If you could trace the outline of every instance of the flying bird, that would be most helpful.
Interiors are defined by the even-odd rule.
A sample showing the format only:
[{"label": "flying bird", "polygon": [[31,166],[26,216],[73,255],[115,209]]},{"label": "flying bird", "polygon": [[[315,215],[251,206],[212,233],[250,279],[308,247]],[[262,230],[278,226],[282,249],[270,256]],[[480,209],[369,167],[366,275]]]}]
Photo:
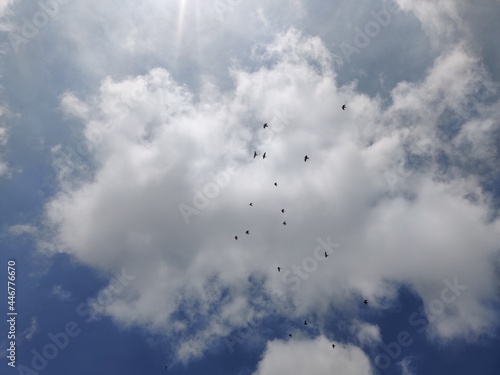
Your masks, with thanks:
[{"label": "flying bird", "polygon": [[277,186],[277,182],[275,182],[274,185]]},{"label": "flying bird", "polygon": [[304,324],[305,325],[307,325],[307,321],[305,319]]},{"label": "flying bird", "polygon": [[328,256],[329,256],[327,252],[325,250],[325,254],[324,252],[325,256],[326,259]]},{"label": "flying bird", "polygon": [[166,365],[165,368],[166,371],[168,369],[168,365]]},{"label": "flying bird", "polygon": [[266,152],[264,152],[263,157],[264,160],[266,157]]},{"label": "flying bird", "polygon": [[335,348],[335,344],[332,344],[332,348]]},{"label": "flying bird", "polygon": [[285,213],[285,209],[282,209],[281,212],[284,213]]},{"label": "flying bird", "polygon": [[286,227],[287,224],[285,220],[283,223],[283,225],[285,225]]},{"label": "flying bird", "polygon": [[277,267],[278,272],[280,272],[281,268],[282,267]]},{"label": "flying bird", "polygon": [[249,230],[245,230],[247,231],[244,233],[249,234]]},{"label": "flying bird", "polygon": [[235,240],[238,240],[238,236],[235,236]]},{"label": "flying bird", "polygon": [[365,299],[363,303],[366,305],[368,304],[368,300]]},{"label": "flying bird", "polygon": [[304,162],[308,162],[306,161],[310,158],[306,155],[305,154],[304,161]]},{"label": "flying bird", "polygon": [[346,109],[346,105],[344,105],[346,104],[342,105],[342,110],[345,110]]},{"label": "flying bird", "polygon": [[254,153],[253,158],[254,158],[258,155],[256,151],[254,151]]},{"label": "flying bird", "polygon": [[289,333],[289,337],[292,337],[292,334]]},{"label": "flying bird", "polygon": [[249,206],[253,206],[253,205],[252,201],[249,205]]},{"label": "flying bird", "polygon": [[264,129],[268,127],[268,125],[266,122],[263,126]]}]

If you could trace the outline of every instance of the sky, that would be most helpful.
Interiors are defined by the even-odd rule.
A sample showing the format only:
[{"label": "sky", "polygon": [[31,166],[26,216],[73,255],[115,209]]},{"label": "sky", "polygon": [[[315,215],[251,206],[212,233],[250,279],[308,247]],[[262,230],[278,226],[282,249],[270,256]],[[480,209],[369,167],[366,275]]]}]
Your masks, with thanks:
[{"label": "sky", "polygon": [[297,374],[401,375],[466,374],[498,375],[500,371],[500,55],[498,45],[500,6],[499,0],[338,0],[334,2],[315,0],[146,0],[142,1],[0,0],[0,311],[0,365],[2,374],[199,374],[276,375]]}]

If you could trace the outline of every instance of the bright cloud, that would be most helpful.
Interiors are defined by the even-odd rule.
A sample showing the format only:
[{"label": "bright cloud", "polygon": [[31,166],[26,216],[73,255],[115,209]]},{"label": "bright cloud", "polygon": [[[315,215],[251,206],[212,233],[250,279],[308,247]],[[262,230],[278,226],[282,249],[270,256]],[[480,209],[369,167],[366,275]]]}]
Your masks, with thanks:
[{"label": "bright cloud", "polygon": [[[465,137],[472,145],[472,155],[483,161],[483,153],[466,131],[470,122],[482,121],[487,133],[490,120],[471,115],[479,106],[473,98],[479,87],[490,84],[478,61],[460,44],[442,53],[421,83],[400,83],[391,93],[392,103],[386,108],[376,99],[359,93],[354,86],[337,87],[329,53],[320,40],[291,29],[254,50],[254,59],[265,66],[257,69],[230,68],[235,90],[222,93],[207,80],[198,95],[174,80],[167,70],[156,68],[141,76],[118,80],[104,78],[98,93],[86,101],[73,93],[64,94],[61,106],[84,121],[86,141],[79,145],[88,156],[78,161],[84,164],[92,160],[98,166],[91,179],[74,188],[68,188],[46,205],[46,224],[57,231],[46,250],[71,253],[79,261],[103,271],[126,266],[137,279],[106,308],[106,313],[127,325],[146,325],[157,331],[189,326],[174,318],[177,308],[194,309],[191,319],[208,322],[201,337],[215,337],[247,323],[240,318],[243,311],[263,312],[270,307],[252,303],[249,292],[251,277],[261,277],[266,291],[277,290],[291,296],[295,310],[278,305],[275,314],[325,313],[334,301],[336,305],[349,310],[358,295],[375,300],[396,299],[396,287],[400,282],[411,286],[423,298],[427,313],[447,281],[456,278],[468,289],[431,321],[432,332],[445,339],[484,329],[496,319],[485,300],[495,300],[495,275],[489,259],[498,254],[499,222],[488,222],[486,199],[478,187],[478,178],[460,165],[443,175],[432,151],[418,151],[425,162],[412,170],[402,166],[408,155],[408,143],[417,148],[421,139],[434,139],[442,117],[451,110],[464,118],[464,124],[452,141],[439,147],[452,154],[458,152]],[[292,270],[294,265],[307,266],[306,257],[313,259],[317,238],[330,236],[342,246],[325,262],[310,265],[311,272],[276,274],[276,266]],[[203,290],[214,277],[232,295],[226,300],[211,300]],[[199,356],[203,343],[181,344],[180,357]],[[208,311],[211,303],[228,312],[222,327]],[[290,213],[287,227],[281,225],[283,205]],[[480,204],[470,202],[465,196],[472,192],[481,196]],[[268,153],[268,160],[252,159],[253,151]],[[178,209],[188,207],[188,221]],[[270,122],[269,133],[262,130],[263,122]],[[348,112],[339,110],[347,98]],[[334,206],[325,217],[324,206]],[[305,164],[302,159],[306,153],[312,158]],[[290,289],[292,283],[299,286],[297,291]],[[244,235],[249,228],[253,236]]]}]

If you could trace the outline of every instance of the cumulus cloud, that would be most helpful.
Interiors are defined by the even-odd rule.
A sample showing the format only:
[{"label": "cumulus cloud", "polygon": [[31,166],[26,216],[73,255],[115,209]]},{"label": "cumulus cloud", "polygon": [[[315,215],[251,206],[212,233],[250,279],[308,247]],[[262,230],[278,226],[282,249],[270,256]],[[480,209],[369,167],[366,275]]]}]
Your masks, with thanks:
[{"label": "cumulus cloud", "polygon": [[[456,44],[443,51],[421,82],[400,82],[391,92],[389,105],[359,92],[354,84],[339,87],[331,54],[320,38],[306,36],[292,27],[269,42],[257,44],[250,50],[254,67],[233,64],[228,71],[235,88],[225,91],[204,76],[197,92],[177,81],[167,69],[155,68],[142,75],[119,78],[105,77],[94,95],[63,94],[60,107],[83,122],[83,141],[68,150],[61,145],[53,148],[61,190],[45,207],[46,233],[39,245],[49,253],[66,252],[84,264],[106,272],[124,267],[136,278],[105,307],[105,312],[124,325],[141,325],[154,332],[179,334],[194,329],[195,339],[179,339],[178,357],[184,360],[198,356],[207,348],[203,341],[223,337],[237,327],[245,326],[252,316],[270,313],[293,318],[312,313],[322,316],[334,306],[357,314],[359,296],[370,298],[372,308],[383,308],[397,297],[398,287],[403,284],[417,292],[425,304],[432,334],[443,339],[455,338],[497,322],[489,303],[498,299],[498,285],[491,259],[498,256],[499,220],[491,219],[488,193],[481,188],[482,175],[464,160],[463,149],[467,147],[469,159],[493,169],[490,157],[494,142],[484,143],[495,128],[498,103],[478,101],[479,90],[495,91],[479,60],[464,44]],[[274,370],[280,354],[313,349],[327,339],[321,339],[288,344],[272,341],[257,373],[264,374]],[[468,288],[436,315],[430,308],[447,284],[456,278]],[[358,348],[340,346],[333,365],[357,373],[353,363],[366,357]],[[314,257],[319,238],[328,239],[340,244],[325,262]],[[252,293],[257,284],[262,295],[281,292],[289,302],[272,305]],[[361,342],[376,341],[380,333],[372,326],[362,325],[358,334]],[[317,373],[328,370],[332,356],[320,356]],[[457,129],[447,129],[452,116],[462,119]],[[83,169],[90,171],[75,185],[73,175]],[[442,127],[450,139],[440,142],[436,135]],[[454,160],[444,169],[443,154]],[[210,293],[213,284],[226,293]],[[189,221],[179,209],[189,207]],[[276,273],[277,265],[291,272]],[[348,111],[339,109],[347,99]],[[262,123],[269,122],[269,129],[263,132]],[[408,9],[415,4],[399,2]],[[251,158],[254,150],[260,154],[257,159]],[[301,266],[301,274],[291,271]],[[303,163],[305,153],[311,160]]]},{"label": "cumulus cloud", "polygon": [[369,375],[373,373],[370,368],[370,364],[369,360],[363,351],[356,347],[351,345],[339,345],[338,342],[333,350],[332,343],[323,336],[320,336],[313,340],[289,341],[290,342],[276,341],[269,342],[261,360],[258,365],[254,375],[283,374],[288,374],[296,372],[303,373],[325,374],[338,373],[347,373],[355,375]]}]

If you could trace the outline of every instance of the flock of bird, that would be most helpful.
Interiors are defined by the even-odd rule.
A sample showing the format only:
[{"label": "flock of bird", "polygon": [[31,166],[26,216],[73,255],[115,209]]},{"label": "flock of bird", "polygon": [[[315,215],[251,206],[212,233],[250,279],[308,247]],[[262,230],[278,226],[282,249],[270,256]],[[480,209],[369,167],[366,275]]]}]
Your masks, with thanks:
[{"label": "flock of bird", "polygon": [[[308,155],[305,155],[304,158],[304,162],[307,162],[309,159]],[[255,151],[254,151],[253,156],[254,160],[258,155],[259,154]],[[265,123],[263,126],[264,130],[265,129],[269,127],[268,123]],[[264,160],[267,156],[267,152],[264,152],[262,156]],[[285,209],[284,208],[280,210],[283,214],[285,213]],[[287,225],[287,222],[285,221],[284,220],[282,224],[285,226]],[[278,182],[274,182],[274,186],[276,187],[278,186]],[[253,202],[251,202],[250,201],[249,206],[253,207]],[[236,235],[234,236],[235,240],[238,240],[238,235]],[[248,229],[245,232],[247,235],[250,234]],[[327,253],[325,251],[325,257],[328,257]],[[278,267],[278,272],[280,269],[280,267]]]},{"label": "flock of bird", "polygon": [[[306,162],[310,159],[308,155],[304,155],[304,162]],[[257,151],[253,151],[253,158],[255,159],[258,155]],[[267,158],[267,154],[265,151],[262,155],[262,158],[265,159]],[[268,123],[264,123],[263,128],[264,129],[268,128],[269,127]],[[341,108],[341,109],[345,111],[347,107],[344,103]],[[329,254],[325,251],[324,253],[324,257],[328,259]],[[368,300],[365,299],[363,302],[366,306],[368,304]],[[285,213],[285,209],[284,208],[280,210],[283,214]],[[249,202],[249,206],[253,207],[253,202]],[[250,234],[249,230],[244,231],[247,235]],[[283,222],[282,224],[286,226],[288,222],[284,221]],[[308,325],[307,320],[305,320],[303,325]],[[281,269],[282,268],[278,266],[277,269],[279,273]],[[238,240],[238,235],[234,236],[235,240]],[[273,184],[277,187],[277,181]],[[291,333],[289,333],[289,337],[293,337]],[[333,343],[332,345],[333,349],[335,346]]]},{"label": "flock of bird", "polygon": [[[304,155],[304,162],[306,162],[310,159],[308,155]],[[267,152],[262,153],[262,158],[265,159],[267,158]],[[264,123],[263,125],[263,129],[265,129],[269,127],[268,123]],[[255,150],[253,153],[253,158],[255,159],[258,155],[258,154]],[[344,103],[341,108],[341,109],[345,111],[347,107]],[[325,251],[324,256],[326,258],[328,258],[329,254]],[[251,231],[247,230],[246,229],[245,234],[249,235]],[[368,305],[368,300],[365,299],[363,302],[366,305]],[[283,221],[282,225],[286,226],[288,222],[284,221]],[[307,326],[308,325],[307,320],[305,320],[303,325]],[[248,206],[253,207],[253,202],[250,202]],[[281,213],[285,213],[285,208],[281,209]],[[238,240],[238,235],[234,235],[235,240]],[[282,268],[278,266],[277,269],[279,273],[281,269]],[[287,335],[292,338],[292,336],[291,332]],[[274,186],[278,186],[277,182],[274,182]],[[335,348],[335,344],[332,344],[332,348]],[[169,368],[165,365],[165,369]]]}]

